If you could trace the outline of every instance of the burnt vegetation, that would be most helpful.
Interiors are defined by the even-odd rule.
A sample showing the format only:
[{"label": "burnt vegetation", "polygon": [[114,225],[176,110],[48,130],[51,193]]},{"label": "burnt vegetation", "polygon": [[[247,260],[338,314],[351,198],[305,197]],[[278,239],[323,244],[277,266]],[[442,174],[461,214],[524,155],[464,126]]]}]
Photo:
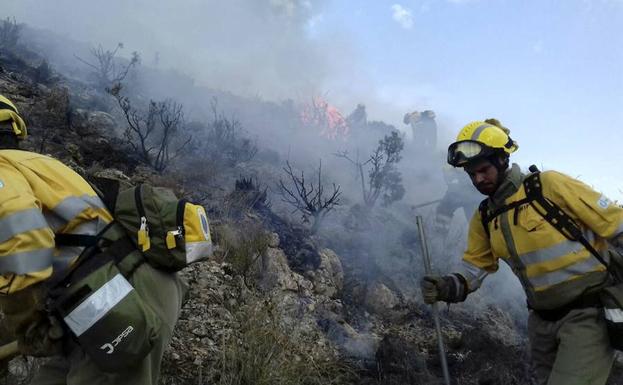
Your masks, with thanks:
[{"label": "burnt vegetation", "polygon": [[293,170],[288,160],[283,170],[287,178],[287,183],[282,179],[279,180],[279,191],[284,202],[290,205],[294,211],[300,213],[304,222],[309,222],[311,217],[311,233],[316,234],[327,214],[340,204],[340,197],[341,195],[340,186],[333,183],[330,192],[326,193],[322,175],[322,164],[321,160],[317,169],[311,180],[306,180],[304,171],[300,171],[300,176]]},{"label": "burnt vegetation", "polygon": [[8,17],[0,22],[0,50],[7,51],[11,51],[15,49],[17,45],[18,41],[20,37],[20,33],[22,26],[16,22],[15,18]]},{"label": "burnt vegetation", "polygon": [[108,92],[115,98],[127,124],[123,134],[127,144],[137,153],[142,161],[159,173],[164,172],[173,160],[181,155],[184,149],[191,143],[192,137],[185,129],[183,106],[170,99],[158,102],[151,100],[146,108],[140,110],[132,106],[130,98],[121,94],[122,87],[120,82]]},{"label": "burnt vegetation", "polygon": [[396,131],[392,131],[389,135],[385,135],[383,139],[379,140],[378,145],[368,158],[362,162],[357,156],[354,160],[346,151],[339,152],[335,154],[337,157],[345,159],[355,166],[361,189],[364,205],[370,209],[374,207],[380,198],[382,206],[386,207],[393,203],[402,199],[405,193],[405,189],[402,182],[402,176],[396,165],[402,160],[401,152],[404,150],[404,140]]},{"label": "burnt vegetation", "polygon": [[124,48],[123,43],[118,43],[114,49],[105,49],[100,45],[90,49],[90,59],[84,59],[76,55],[75,58],[92,70],[92,76],[97,87],[101,90],[107,90],[117,86],[124,81],[131,69],[140,64],[140,57],[137,51],[133,51],[129,60],[118,57],[118,51]]},{"label": "burnt vegetation", "polygon": [[210,102],[211,120],[206,123],[198,122],[192,122],[192,129],[197,135],[193,149],[193,153],[200,161],[210,163],[217,167],[234,167],[240,164],[251,161],[257,154],[258,148],[254,140],[250,138],[243,128],[241,122],[233,115],[228,115],[219,109],[218,100],[214,97]]}]

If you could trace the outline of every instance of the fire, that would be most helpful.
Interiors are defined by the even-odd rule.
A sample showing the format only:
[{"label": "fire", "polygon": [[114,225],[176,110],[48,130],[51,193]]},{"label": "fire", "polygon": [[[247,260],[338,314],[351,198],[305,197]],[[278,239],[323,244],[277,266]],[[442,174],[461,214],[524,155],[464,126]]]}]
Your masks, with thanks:
[{"label": "fire", "polygon": [[301,114],[301,120],[304,125],[318,128],[320,130],[319,135],[325,138],[333,140],[341,139],[345,140],[348,136],[350,132],[350,128],[346,120],[336,107],[330,105],[327,101],[320,97],[314,97],[311,103],[306,104],[303,108]]}]

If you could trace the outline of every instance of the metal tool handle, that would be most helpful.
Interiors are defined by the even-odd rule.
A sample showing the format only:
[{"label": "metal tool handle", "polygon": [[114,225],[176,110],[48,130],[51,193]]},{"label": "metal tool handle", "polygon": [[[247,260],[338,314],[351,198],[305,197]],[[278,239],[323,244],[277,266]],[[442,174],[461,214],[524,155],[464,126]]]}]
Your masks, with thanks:
[{"label": "metal tool handle", "polygon": [[[431,306],[437,337],[439,352],[445,385],[449,385],[451,384],[442,335],[437,303],[433,303]],[[418,228],[425,267],[425,271],[427,275],[432,275],[432,270],[430,256],[427,241],[425,234],[424,225],[422,217],[418,215],[416,218],[416,223]]]}]

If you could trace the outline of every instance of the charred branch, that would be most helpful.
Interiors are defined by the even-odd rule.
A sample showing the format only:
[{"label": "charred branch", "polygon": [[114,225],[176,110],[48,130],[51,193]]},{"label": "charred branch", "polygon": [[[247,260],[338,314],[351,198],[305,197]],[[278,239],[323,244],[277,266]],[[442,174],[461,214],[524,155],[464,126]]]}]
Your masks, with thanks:
[{"label": "charred branch", "polygon": [[[164,172],[172,160],[178,157],[191,142],[193,138],[189,135],[182,138],[181,132],[184,126],[183,106],[169,99],[161,102],[150,101],[146,112],[142,112],[133,107],[129,98],[121,94],[121,86],[118,82],[109,92],[114,96],[122,112],[127,124],[124,133],[125,142],[138,154],[140,159],[159,173]],[[171,145],[175,145],[175,149],[171,149]]]},{"label": "charred branch", "polygon": [[15,48],[19,39],[22,26],[16,22],[15,18],[10,18],[8,17],[0,22],[0,48],[3,50],[11,50]]},{"label": "charred branch", "polygon": [[[402,177],[396,166],[401,159],[401,152],[404,146],[404,140],[394,131],[390,135],[386,135],[366,161],[360,161],[358,155],[355,160],[350,157],[347,151],[336,152],[334,155],[339,158],[345,159],[356,167],[358,175],[357,176],[361,181],[361,188],[363,200],[366,206],[371,209],[375,206],[379,198],[382,197],[382,205],[387,206],[395,201],[399,200],[404,196],[405,190],[402,184]],[[365,174],[364,169],[367,169],[367,180]]]},{"label": "charred branch", "polygon": [[127,76],[130,70],[140,62],[140,57],[137,51],[132,51],[130,60],[126,63],[122,64],[121,59],[117,57],[117,52],[123,48],[123,43],[118,43],[114,50],[106,50],[100,45],[96,48],[91,48],[90,53],[92,58],[90,62],[74,54],[75,58],[92,69],[98,86],[104,89],[109,89],[122,82]]},{"label": "charred branch", "polygon": [[322,181],[322,164],[319,160],[319,166],[317,170],[317,175],[312,182],[306,181],[304,173],[302,170],[299,176],[294,172],[288,160],[284,169],[283,169],[291,183],[289,187],[281,178],[279,181],[280,194],[283,201],[294,208],[293,212],[300,212],[306,222],[310,216],[313,218],[311,230],[313,235],[317,232],[323,220],[328,213],[340,204],[340,199],[341,193],[339,185],[332,183],[332,192],[327,196],[325,193],[325,187]]}]

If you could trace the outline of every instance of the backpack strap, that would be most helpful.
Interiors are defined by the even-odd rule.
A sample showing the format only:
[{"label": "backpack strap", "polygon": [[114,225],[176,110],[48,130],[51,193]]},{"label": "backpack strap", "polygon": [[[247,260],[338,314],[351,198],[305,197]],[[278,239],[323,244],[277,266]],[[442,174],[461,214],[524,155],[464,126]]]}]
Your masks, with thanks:
[{"label": "backpack strap", "polygon": [[481,221],[484,229],[488,239],[489,237],[490,239],[490,231],[488,225],[488,223],[494,218],[490,218],[488,212],[488,198],[486,198],[479,204],[479,208],[478,209],[480,213],[481,217]]},{"label": "backpack strap", "polygon": [[598,261],[607,267],[609,266],[599,253],[584,236],[580,227],[570,216],[555,203],[545,197],[542,192],[542,184],[540,178],[540,173],[538,170],[534,171],[537,167],[533,166],[531,168],[534,172],[524,179],[524,187],[529,203],[535,210],[541,216],[564,236],[569,240],[580,242]]},{"label": "backpack strap", "polygon": [[118,180],[109,178],[101,177],[92,177],[88,179],[90,185],[99,197],[103,202],[112,215],[114,214],[116,203],[120,188],[120,183]]},{"label": "backpack strap", "polygon": [[55,244],[58,246],[69,246],[88,247],[95,246],[101,237],[97,235],[71,234],[67,234],[61,233],[59,234],[55,234]]},{"label": "backpack strap", "polygon": [[518,213],[517,208],[529,202],[529,198],[525,198],[511,203],[500,208],[492,212],[489,211],[488,206],[488,198],[480,203],[479,207],[479,211],[481,215],[481,220],[486,233],[488,238],[490,238],[490,232],[488,224],[494,219],[501,214],[514,209],[514,222],[516,225],[518,218]]}]

